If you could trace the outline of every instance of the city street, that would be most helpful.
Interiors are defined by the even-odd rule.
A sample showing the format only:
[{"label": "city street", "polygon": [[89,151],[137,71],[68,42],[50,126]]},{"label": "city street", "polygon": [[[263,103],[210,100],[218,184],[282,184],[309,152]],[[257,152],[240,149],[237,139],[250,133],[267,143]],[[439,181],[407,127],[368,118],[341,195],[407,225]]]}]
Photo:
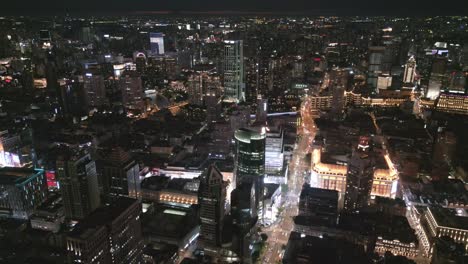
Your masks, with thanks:
[{"label": "city street", "polygon": [[315,135],[315,126],[313,118],[310,111],[308,97],[306,97],[302,105],[301,110],[302,124],[298,127],[297,136],[298,137],[292,159],[289,164],[288,191],[283,196],[283,205],[284,209],[280,214],[277,221],[269,227],[265,228],[264,231],[268,236],[266,249],[263,257],[259,258],[265,263],[279,263],[283,257],[284,249],[288,241],[290,234],[294,227],[293,217],[298,214],[298,205],[299,197],[304,181],[307,176],[308,166],[309,162],[306,160],[306,156],[310,149],[310,145]]}]

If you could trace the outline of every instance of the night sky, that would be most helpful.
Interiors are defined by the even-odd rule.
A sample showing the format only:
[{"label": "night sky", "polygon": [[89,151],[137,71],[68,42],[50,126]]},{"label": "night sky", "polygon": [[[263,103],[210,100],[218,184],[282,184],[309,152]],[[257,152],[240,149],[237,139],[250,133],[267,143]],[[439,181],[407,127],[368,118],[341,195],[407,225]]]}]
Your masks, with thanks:
[{"label": "night sky", "polygon": [[96,14],[117,13],[126,13],[138,11],[167,11],[171,13],[202,12],[221,13],[227,11],[237,12],[270,13],[283,14],[287,13],[294,14],[327,15],[444,15],[468,15],[468,0],[443,0],[439,1],[429,0],[314,0],[195,0],[3,0],[0,13],[4,15],[21,13],[28,14],[62,14],[66,12],[75,13],[92,13]]}]

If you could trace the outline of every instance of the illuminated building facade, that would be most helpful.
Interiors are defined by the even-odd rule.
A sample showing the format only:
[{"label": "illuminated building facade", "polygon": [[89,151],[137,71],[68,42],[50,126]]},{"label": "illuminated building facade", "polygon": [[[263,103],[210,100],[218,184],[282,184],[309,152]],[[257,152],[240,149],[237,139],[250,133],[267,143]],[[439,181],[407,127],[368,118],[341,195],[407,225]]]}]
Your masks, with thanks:
[{"label": "illuminated building facade", "polygon": [[61,191],[65,210],[65,216],[70,219],[84,219],[87,215],[100,206],[100,194],[98,186],[98,182],[95,161],[91,159],[90,154],[82,153],[65,153],[56,161],[57,171],[57,177],[59,181]]},{"label": "illuminated building facade", "polygon": [[349,162],[348,167],[346,181],[346,188],[344,198],[344,209],[352,211],[366,206],[369,202],[370,196],[372,190],[373,176],[373,160],[368,154],[363,151],[356,151],[352,156]]},{"label": "illuminated building facade", "polygon": [[432,255],[433,248],[436,238],[446,236],[452,238],[457,243],[462,243],[467,251],[468,247],[468,218],[462,209],[453,209],[433,207],[428,207],[421,216],[420,225],[421,230],[420,235],[421,235],[420,239],[427,242],[423,244],[422,248],[424,255],[428,256]]},{"label": "illuminated building facade", "polygon": [[165,53],[164,46],[164,37],[163,33],[150,33],[150,48],[151,54],[156,55],[160,55]]},{"label": "illuminated building facade", "polygon": [[77,224],[71,232],[67,236],[66,240],[68,255],[72,263],[124,263],[133,264],[142,263],[143,242],[140,217],[141,211],[141,206],[138,200],[124,197],[121,197],[110,205],[99,209],[95,211]]},{"label": "illuminated building facade", "polygon": [[[321,147],[315,146],[312,152],[311,177],[311,185],[314,187],[338,191],[341,195],[345,194],[348,171],[348,166],[345,164],[337,164],[323,163],[321,160]],[[390,158],[386,154],[384,157],[388,168],[377,168],[373,169],[373,177],[371,193],[372,196],[380,196],[394,198],[396,194],[398,182],[398,175]]]},{"label": "illuminated building facade", "polygon": [[200,212],[200,241],[207,254],[216,253],[222,244],[222,236],[223,222],[225,213],[226,191],[226,184],[223,180],[223,177],[221,173],[214,165],[210,165],[206,171],[201,177],[199,192]]},{"label": "illuminated building facade", "polygon": [[47,192],[47,188],[45,176],[43,170],[38,170],[22,168],[17,168],[5,167],[0,169],[0,205],[1,209],[0,214],[1,215],[11,218],[22,219],[28,219],[35,209],[45,200]]},{"label": "illuminated building facade", "polygon": [[92,107],[98,107],[106,104],[107,102],[105,86],[104,82],[104,78],[102,75],[91,72],[87,72],[83,77],[83,81],[84,97],[86,107],[89,109]]},{"label": "illuminated building facade", "polygon": [[403,82],[407,84],[413,84],[415,80],[416,70],[416,61],[413,55],[408,60],[406,64],[405,63],[405,68],[403,78]]},{"label": "illuminated building facade", "polygon": [[265,172],[268,176],[268,174],[276,174],[280,173],[283,169],[284,160],[283,149],[283,139],[284,135],[283,130],[281,130],[277,132],[270,131],[272,132],[267,132],[266,136],[265,147]]},{"label": "illuminated building facade", "polygon": [[386,252],[390,252],[394,255],[404,256],[408,258],[412,259],[416,258],[419,254],[419,249],[417,241],[405,242],[398,239],[385,239],[378,235],[374,251],[380,255],[384,255]]},{"label": "illuminated building facade", "polygon": [[369,48],[369,54],[368,73],[367,82],[369,86],[375,89],[377,88],[377,81],[378,75],[382,72],[383,68],[384,59],[385,47],[381,46],[372,46],[370,47]]},{"label": "illuminated building facade", "polygon": [[102,160],[101,172],[103,180],[103,188],[105,195],[107,195],[110,200],[117,198],[119,196],[128,196],[136,199],[141,197],[140,184],[140,177],[139,172],[140,172],[138,163],[130,157],[129,153],[118,147],[105,151],[105,156]]},{"label": "illuminated building facade", "polygon": [[[235,131],[236,150],[235,155],[235,174],[236,186],[243,182],[250,182],[254,181],[262,185],[265,172],[265,155],[266,133],[265,129],[263,127],[259,132],[252,129],[241,128]],[[263,189],[259,186],[257,186],[258,190]]]},{"label": "illuminated building facade", "polygon": [[436,109],[443,112],[454,113],[468,115],[468,95],[459,94],[447,93],[442,93],[439,97],[436,104]]},{"label": "illuminated building facade", "polygon": [[242,40],[226,40],[224,43],[224,92],[225,100],[230,101],[238,102],[245,101],[245,90],[244,69],[244,65],[243,44]]},{"label": "illuminated building facade", "polygon": [[119,79],[118,84],[122,97],[122,103],[126,106],[131,108],[135,108],[140,109],[143,105],[143,98],[144,94],[143,90],[141,77],[139,73],[135,71],[126,71],[122,73]]},{"label": "illuminated building facade", "polygon": [[324,189],[335,190],[343,194],[346,188],[346,184],[347,166],[345,165],[333,164],[321,163],[321,147],[314,147],[312,154],[311,182],[312,187],[315,187]]}]

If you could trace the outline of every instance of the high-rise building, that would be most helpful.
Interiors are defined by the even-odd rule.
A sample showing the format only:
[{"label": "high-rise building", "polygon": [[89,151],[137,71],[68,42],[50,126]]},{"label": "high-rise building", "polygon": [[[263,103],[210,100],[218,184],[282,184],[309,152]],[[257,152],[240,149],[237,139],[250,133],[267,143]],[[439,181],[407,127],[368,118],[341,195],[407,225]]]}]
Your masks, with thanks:
[{"label": "high-rise building", "polygon": [[206,112],[207,116],[207,123],[211,123],[216,121],[220,115],[221,109],[221,105],[219,101],[219,97],[214,93],[207,93],[204,98],[204,102],[207,110]]},{"label": "high-rise building", "polygon": [[198,105],[202,105],[203,103],[203,77],[200,75],[190,75],[187,81],[187,93],[188,91],[189,102],[192,104]]},{"label": "high-rise building", "polygon": [[257,123],[266,124],[268,111],[268,99],[262,98],[260,95],[257,99],[256,119],[256,121]]},{"label": "high-rise building", "polygon": [[150,33],[150,50],[152,55],[161,55],[165,53],[164,48],[164,37],[163,33]]},{"label": "high-rise building", "polygon": [[255,200],[259,216],[262,216],[263,212],[264,176],[265,178],[265,155],[266,133],[265,127],[258,128],[249,129],[243,128],[237,130],[234,136],[236,144],[234,171],[235,186],[239,186],[243,183],[254,183],[256,189],[255,192],[256,195]]},{"label": "high-rise building", "polygon": [[456,93],[466,94],[468,90],[468,83],[467,78],[468,80],[468,72],[455,71],[450,74],[449,81],[449,86],[448,88],[449,92]]},{"label": "high-rise building", "polygon": [[221,172],[217,169],[215,165],[210,165],[206,171],[201,176],[198,201],[200,205],[200,235],[199,240],[207,254],[216,253],[219,248],[221,248],[223,223],[225,213],[226,193],[226,184],[223,180]]},{"label": "high-rise building", "polygon": [[110,201],[122,196],[126,196],[137,199],[141,197],[140,186],[139,164],[132,158],[128,152],[117,146],[104,151],[104,154],[101,160],[101,166],[103,182],[103,187],[104,195],[108,197]]},{"label": "high-rise building", "polygon": [[338,203],[339,195],[338,191],[334,190],[330,190],[310,187],[309,185],[304,185],[300,195],[299,206],[299,214],[303,216],[312,216],[323,219],[331,224],[336,224],[337,219],[338,215]]},{"label": "high-rise building", "polygon": [[238,106],[236,110],[232,112],[233,113],[229,116],[230,120],[230,124],[232,133],[241,128],[248,127],[250,124],[250,107],[246,106]]},{"label": "high-rise building", "polygon": [[0,207],[1,209],[0,216],[19,219],[29,219],[34,210],[46,199],[47,193],[47,188],[45,176],[43,170],[37,170],[26,168],[17,168],[5,167],[0,169]]},{"label": "high-rise building", "polygon": [[139,109],[143,107],[143,98],[144,94],[143,90],[141,77],[139,73],[135,71],[126,71],[122,73],[119,79],[118,85],[121,92],[122,98],[122,102],[126,107]]},{"label": "high-rise building", "polygon": [[253,129],[241,128],[236,131],[234,136],[236,141],[235,162],[235,171],[236,185],[238,185],[242,182],[249,182],[255,179],[263,182],[263,179],[265,171],[265,154],[266,132],[264,127],[257,130]]},{"label": "high-rise building", "polygon": [[372,88],[376,89],[377,85],[377,80],[378,76],[382,71],[384,57],[385,47],[381,46],[373,46],[369,47],[369,56],[368,71],[367,84]]},{"label": "high-rise building", "polygon": [[79,222],[67,236],[66,241],[68,254],[70,263],[105,263],[114,264],[124,263],[133,264],[142,263],[142,253],[144,245],[142,236],[140,215],[141,213],[141,206],[138,200],[124,197],[120,197],[110,205],[96,210],[87,217]]},{"label": "high-rise building", "polygon": [[408,60],[406,64],[405,63],[405,68],[403,78],[403,83],[409,84],[413,84],[415,80],[416,70],[416,61],[413,55]]},{"label": "high-rise building", "polygon": [[279,131],[271,131],[267,132],[266,136],[265,145],[265,173],[268,175],[276,175],[283,170],[284,159],[283,148],[284,144],[283,142],[284,136],[284,132],[281,128]]},{"label": "high-rise building", "polygon": [[258,218],[256,196],[257,198],[255,182],[243,182],[234,189],[231,193],[231,211],[233,223],[233,235],[232,243],[233,251],[237,253],[242,263],[251,263],[252,241],[253,228]]},{"label": "high-rise building", "polygon": [[238,102],[245,101],[245,91],[244,68],[243,45],[242,40],[226,40],[224,48],[224,91],[225,100],[230,101]]},{"label": "high-rise building", "polygon": [[358,148],[354,152],[350,160],[349,159],[346,181],[346,187],[344,199],[344,209],[350,211],[365,207],[368,203],[372,189],[374,168],[372,156],[371,158],[368,153],[369,143],[369,139],[366,137],[361,137]]},{"label": "high-rise building", "polygon": [[87,215],[100,206],[100,196],[95,162],[88,153],[72,152],[71,150],[67,150],[60,156],[56,162],[57,176],[62,194],[65,212],[65,216],[70,219],[84,219]]},{"label": "high-rise building", "polygon": [[102,75],[91,72],[87,72],[83,77],[84,100],[86,108],[89,109],[92,107],[98,107],[103,105],[107,102],[105,86],[104,79]]}]

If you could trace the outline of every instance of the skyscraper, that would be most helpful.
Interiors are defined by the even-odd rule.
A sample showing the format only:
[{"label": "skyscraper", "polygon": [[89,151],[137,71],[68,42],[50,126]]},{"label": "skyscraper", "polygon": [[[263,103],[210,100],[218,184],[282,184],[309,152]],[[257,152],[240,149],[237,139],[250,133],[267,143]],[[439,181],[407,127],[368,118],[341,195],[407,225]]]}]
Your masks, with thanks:
[{"label": "skyscraper", "polygon": [[88,109],[92,107],[98,107],[104,105],[107,101],[104,81],[104,77],[102,75],[94,73],[90,71],[85,73],[83,77],[84,98],[86,108]]},{"label": "skyscraper", "polygon": [[135,71],[124,71],[120,77],[118,84],[121,92],[122,98],[122,103],[127,107],[132,108],[136,108],[138,109],[143,107],[143,97],[144,93],[143,90],[141,77],[139,73]]},{"label": "skyscraper", "polygon": [[108,206],[98,209],[77,224],[71,232],[67,236],[67,249],[70,263],[111,263],[115,264],[124,263],[133,264],[142,263],[143,240],[142,238],[140,214],[141,214],[141,206],[138,200],[124,197],[120,198]]},{"label": "skyscraper", "polygon": [[256,186],[255,182],[243,182],[234,189],[231,193],[231,211],[233,222],[233,251],[237,253],[242,263],[251,263],[252,258],[251,255],[252,246],[251,244],[252,240],[253,228],[258,219],[256,193]]},{"label": "skyscraper", "polygon": [[405,65],[405,69],[403,79],[403,83],[409,84],[413,84],[415,79],[416,69],[416,61],[414,57],[415,56],[411,56]]},{"label": "skyscraper", "polygon": [[242,40],[226,40],[224,48],[224,92],[225,100],[230,101],[238,102],[245,101],[245,91],[244,68],[243,45]]},{"label": "skyscraper", "polygon": [[4,216],[19,219],[28,219],[35,209],[45,200],[47,193],[47,188],[45,176],[43,170],[36,170],[24,168],[17,168],[5,167],[0,169],[0,201],[1,215]]},{"label": "skyscraper", "polygon": [[163,33],[150,33],[150,50],[152,55],[161,55],[165,53],[164,48],[164,37]]},{"label": "skyscraper", "polygon": [[265,171],[265,153],[266,131],[264,127],[263,127],[258,130],[243,128],[237,130],[234,135],[236,143],[235,162],[235,170],[236,186],[245,181],[249,182],[255,179],[262,178],[262,183]]},{"label": "skyscraper", "polygon": [[266,124],[268,111],[268,99],[264,99],[260,94],[257,99],[256,119],[256,122],[264,124]]},{"label": "skyscraper", "polygon": [[385,47],[381,46],[372,46],[370,47],[369,48],[369,56],[368,71],[367,84],[371,87],[375,89],[376,89],[377,85],[377,80],[378,76],[382,71],[384,57]]},{"label": "skyscraper", "polygon": [[102,163],[102,174],[104,195],[113,200],[121,196],[126,196],[134,198],[140,198],[140,189],[139,166],[131,156],[124,150],[120,147],[114,147],[106,151],[101,161]]},{"label": "skyscraper", "polygon": [[66,150],[63,154],[56,162],[57,172],[57,176],[59,181],[62,194],[65,212],[65,216],[70,219],[83,219],[100,205],[100,197],[99,193],[97,175],[95,162],[91,158],[90,154],[78,152],[74,153],[70,150]]},{"label": "skyscraper", "polygon": [[223,180],[221,172],[217,169],[215,165],[210,165],[207,170],[203,173],[201,177],[199,191],[200,217],[201,226],[200,227],[200,241],[203,247],[208,254],[215,253],[221,246],[222,237],[221,236],[222,232],[226,197],[226,184]]},{"label": "skyscraper", "polygon": [[234,177],[235,181],[235,186],[239,186],[243,183],[255,184],[255,198],[256,206],[259,211],[260,217],[263,213],[263,201],[265,169],[265,155],[266,135],[266,131],[265,127],[260,127],[255,129],[250,129],[242,128],[237,130],[234,135],[236,144],[235,159],[235,173]]},{"label": "skyscraper", "polygon": [[348,168],[346,182],[346,187],[344,199],[344,209],[350,211],[358,209],[367,205],[370,197],[373,181],[373,174],[374,170],[372,157],[369,156],[369,138],[365,137],[360,137],[358,148],[354,152],[348,164]]}]

